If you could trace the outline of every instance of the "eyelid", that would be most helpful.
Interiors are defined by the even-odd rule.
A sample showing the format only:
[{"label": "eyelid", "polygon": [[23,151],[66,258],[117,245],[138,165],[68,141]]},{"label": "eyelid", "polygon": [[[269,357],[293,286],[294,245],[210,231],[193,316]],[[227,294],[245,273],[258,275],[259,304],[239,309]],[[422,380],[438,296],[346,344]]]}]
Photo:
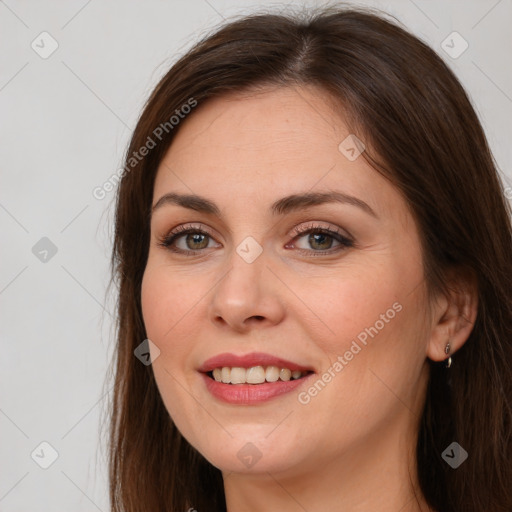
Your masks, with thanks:
[{"label": "eyelid", "polygon": [[[347,231],[343,232],[337,227],[329,224],[325,225],[321,225],[318,221],[310,221],[309,223],[296,225],[286,236],[291,237],[295,237],[302,234],[307,234],[308,231],[315,229],[332,231],[341,236],[347,238],[351,239],[355,238]],[[190,229],[196,229],[199,231],[203,231],[213,238],[217,238],[212,229],[199,222],[191,222],[182,224],[175,227],[168,231],[162,238],[167,239],[172,236],[177,235]]]},{"label": "eyelid", "polygon": [[185,232],[189,230],[196,230],[200,232],[204,232],[216,240],[217,236],[212,229],[200,222],[192,222],[190,223],[185,223],[177,226],[168,231],[162,238],[168,238],[172,236],[178,235]]},{"label": "eyelid", "polygon": [[320,222],[322,221],[311,221],[305,224],[300,224],[296,226],[289,232],[288,236],[295,236],[306,234],[310,231],[315,230],[321,230],[330,231],[335,233],[341,237],[353,241],[354,237],[346,230],[342,230],[335,225],[330,224],[322,225]]},{"label": "eyelid", "polygon": [[[158,245],[175,253],[193,255],[204,253],[206,249],[190,250],[171,248],[174,242],[182,236],[190,232],[200,232],[210,237],[213,241],[217,243],[217,237],[209,227],[205,227],[201,222],[191,222],[176,226],[161,237],[158,237]],[[319,221],[311,221],[305,224],[295,226],[286,236],[293,239],[286,244],[294,243],[297,238],[301,238],[311,232],[323,232],[332,238],[339,238],[338,242],[341,246],[350,247],[354,247],[355,241],[353,237],[347,231],[343,232],[338,226],[328,224],[323,226]],[[332,252],[337,252],[330,249],[323,251],[316,251],[307,249],[295,248],[300,253],[309,253],[319,256],[326,255]]]},{"label": "eyelid", "polygon": [[[192,222],[179,225],[166,232],[163,236],[157,236],[158,244],[166,248],[171,245],[171,241],[175,240],[181,236],[186,234],[189,232],[201,232],[209,236],[213,240],[217,243],[217,235],[213,233],[213,230],[199,222]],[[191,251],[184,251],[192,253],[195,251],[190,250]]]}]

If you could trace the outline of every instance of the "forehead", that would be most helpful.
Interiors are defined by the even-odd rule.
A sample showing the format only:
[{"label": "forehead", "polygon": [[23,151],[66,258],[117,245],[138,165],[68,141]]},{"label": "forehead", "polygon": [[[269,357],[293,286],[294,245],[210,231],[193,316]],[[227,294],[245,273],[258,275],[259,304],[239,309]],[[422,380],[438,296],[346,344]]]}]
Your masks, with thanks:
[{"label": "forehead", "polygon": [[190,151],[191,144],[195,149],[200,148],[202,153],[216,158],[220,156],[220,149],[224,150],[223,160],[227,162],[241,158],[249,160],[242,162],[251,167],[250,152],[255,152],[268,161],[278,159],[298,160],[306,154],[317,158],[320,149],[337,148],[343,134],[348,132],[342,120],[325,101],[325,93],[313,87],[284,87],[259,91],[239,93],[210,100],[201,105],[185,120],[171,146],[170,153],[176,158],[202,157],[194,151]]},{"label": "forehead", "polygon": [[351,134],[342,117],[322,90],[312,87],[285,87],[215,98],[200,105],[181,123],[179,130],[159,168],[155,183],[155,198],[172,190],[214,196],[220,201],[233,201],[234,190],[238,194],[253,193],[247,200],[254,200],[254,193],[271,203],[276,197],[307,191],[341,190],[346,193],[361,196],[377,210],[404,207],[398,192],[361,157],[351,162],[339,147]]}]

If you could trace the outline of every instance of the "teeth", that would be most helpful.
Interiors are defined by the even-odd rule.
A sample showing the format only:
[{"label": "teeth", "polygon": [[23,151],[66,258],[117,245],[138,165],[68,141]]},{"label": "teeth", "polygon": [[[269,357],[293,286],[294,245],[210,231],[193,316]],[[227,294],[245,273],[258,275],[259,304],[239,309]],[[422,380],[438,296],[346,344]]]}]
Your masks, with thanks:
[{"label": "teeth", "polygon": [[279,378],[279,369],[275,366],[270,366],[266,368],[265,376],[265,380],[268,382],[276,382]]},{"label": "teeth", "polygon": [[221,370],[221,379],[223,383],[229,383],[231,382],[230,378],[231,374],[231,368],[227,367],[223,367]]},{"label": "teeth", "polygon": [[241,384],[246,382],[246,373],[247,373],[245,368],[244,368],[235,367],[231,368],[231,379],[230,377],[231,384]]},{"label": "teeth", "polygon": [[288,369],[284,368],[280,370],[280,376],[281,380],[285,381],[289,381],[291,378],[291,371]]},{"label": "teeth", "polygon": [[286,368],[279,368],[276,366],[270,366],[266,367],[260,366],[256,366],[247,369],[239,367],[229,367],[215,368],[213,371],[213,378],[218,382],[229,384],[260,384],[266,382],[275,382],[279,380],[286,381],[298,379],[307,373],[296,370],[292,371]]},{"label": "teeth", "polygon": [[246,370],[246,375],[245,379],[246,383],[253,384],[259,384],[264,382],[266,377],[266,373],[265,369],[261,366],[255,366],[257,367],[252,367]]}]

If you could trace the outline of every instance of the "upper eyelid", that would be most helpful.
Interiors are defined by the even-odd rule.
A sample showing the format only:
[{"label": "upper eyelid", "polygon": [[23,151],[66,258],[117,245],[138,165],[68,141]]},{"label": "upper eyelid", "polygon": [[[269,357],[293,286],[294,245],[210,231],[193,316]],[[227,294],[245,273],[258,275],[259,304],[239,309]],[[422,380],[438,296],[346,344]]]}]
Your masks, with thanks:
[{"label": "upper eyelid", "polygon": [[[299,226],[295,226],[289,233],[289,235],[293,234],[297,234],[299,236],[304,235],[308,233],[308,231],[320,230],[324,230],[338,235],[339,236],[352,240],[354,238],[349,232],[338,227],[330,225],[326,227],[327,226],[320,225],[315,221],[310,221],[307,225],[303,227]],[[345,233],[342,232],[345,231]]]},{"label": "upper eyelid", "polygon": [[[311,232],[319,231],[323,231],[333,238],[339,237],[354,245],[355,241],[351,234],[341,232],[339,227],[326,226],[321,224],[322,221],[310,221],[308,222],[299,224],[287,232],[288,237],[293,236],[293,240],[301,238]],[[200,222],[183,223],[177,226],[163,236],[159,238],[161,242],[169,241],[169,245],[174,243],[183,236],[192,232],[202,232],[218,243],[216,236],[211,233],[211,228],[205,226]],[[194,251],[185,251],[189,253]]]},{"label": "upper eyelid", "polygon": [[[330,231],[346,238],[353,238],[353,236],[345,229],[334,226],[327,221],[305,221],[295,226],[290,230],[287,231],[286,235],[291,236],[297,234],[302,234],[310,230],[316,229]],[[210,236],[214,237],[217,231],[209,227],[205,227],[203,223],[198,221],[199,222],[190,222],[181,224],[168,231],[165,237],[169,237],[173,235],[178,235],[183,231],[196,229],[198,231],[203,231]]]}]

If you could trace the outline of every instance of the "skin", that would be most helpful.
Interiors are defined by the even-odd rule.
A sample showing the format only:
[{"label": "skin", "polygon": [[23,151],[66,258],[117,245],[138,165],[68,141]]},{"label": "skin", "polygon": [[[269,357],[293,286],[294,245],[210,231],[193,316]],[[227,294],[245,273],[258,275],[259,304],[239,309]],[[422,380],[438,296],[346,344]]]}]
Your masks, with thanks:
[{"label": "skin", "polygon": [[[142,285],[142,309],[148,337],[161,351],[152,366],[160,394],[173,421],[190,444],[223,473],[228,512],[280,510],[284,512],[328,510],[398,512],[429,510],[417,485],[414,451],[428,376],[427,359],[445,360],[444,346],[451,339],[452,356],[468,338],[476,315],[475,292],[459,280],[461,292],[448,297],[439,296],[428,316],[419,232],[400,192],[367,164],[362,156],[351,162],[337,147],[351,133],[326,101],[324,92],[305,86],[270,89],[210,100],[187,117],[158,170],[154,188],[153,205],[167,192],[202,195],[218,205],[221,218],[168,203],[154,211],[151,221],[151,245]],[[298,392],[307,391],[310,385],[257,405],[233,405],[219,401],[208,392],[197,369],[205,360],[224,351],[240,354],[256,351],[265,352],[316,368],[315,382],[346,351],[361,332],[374,325],[396,302],[403,307],[368,342],[306,405],[298,401]],[[292,193],[336,191],[352,195],[368,203],[378,218],[351,204],[327,203],[276,216],[268,210],[273,202]],[[197,255],[177,254],[157,243],[177,226],[189,223],[211,232],[211,237],[199,241],[182,236],[174,243],[184,251],[199,250]],[[343,248],[335,238],[308,240],[308,234],[293,235],[292,228],[313,224],[352,236],[355,246]],[[248,235],[254,238],[264,251],[249,264],[235,250]],[[246,467],[236,454],[249,441],[257,447],[262,456],[252,467]]]}]

